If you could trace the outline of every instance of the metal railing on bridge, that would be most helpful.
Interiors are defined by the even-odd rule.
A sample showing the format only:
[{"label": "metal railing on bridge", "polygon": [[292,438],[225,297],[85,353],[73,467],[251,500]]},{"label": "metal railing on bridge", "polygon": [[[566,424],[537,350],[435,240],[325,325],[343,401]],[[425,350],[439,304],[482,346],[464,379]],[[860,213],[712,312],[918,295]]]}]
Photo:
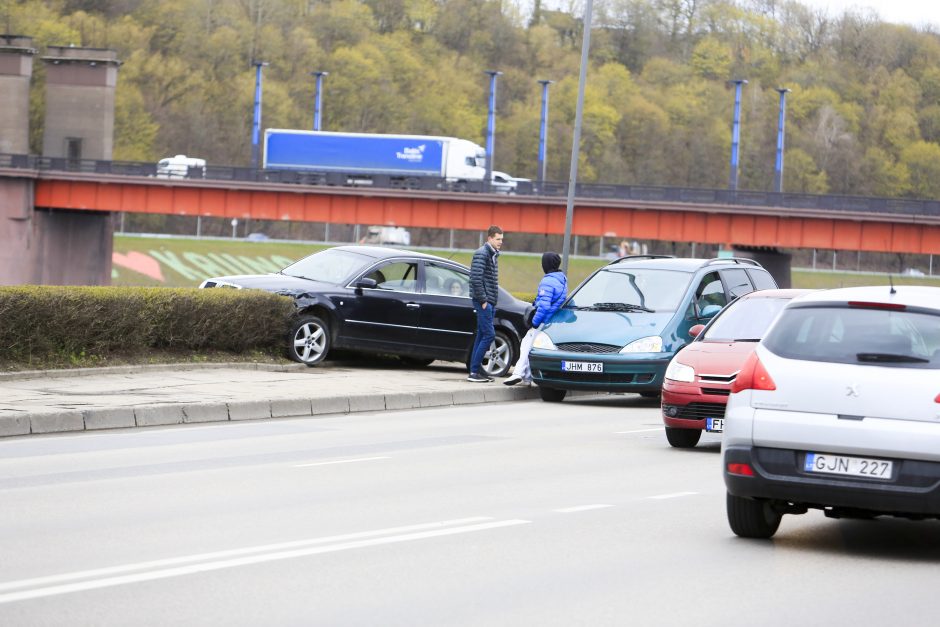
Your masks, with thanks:
[{"label": "metal railing on bridge", "polygon": [[[203,168],[190,168],[185,175],[158,173],[156,163],[88,160],[22,155],[0,154],[0,168],[27,169],[38,171],[62,171],[144,177],[215,180],[220,181],[281,183],[318,186],[364,187],[437,191],[507,193],[524,196],[566,197],[567,183],[547,182],[540,188],[528,180],[517,181],[514,191],[485,185],[484,181],[452,182],[438,177],[404,177],[384,175],[361,175],[339,172],[317,172],[255,169],[248,167],[207,165]],[[579,183],[576,187],[576,196],[583,198],[673,203],[809,209],[902,215],[940,216],[940,200],[930,200],[842,195],[825,195],[697,188]]]}]

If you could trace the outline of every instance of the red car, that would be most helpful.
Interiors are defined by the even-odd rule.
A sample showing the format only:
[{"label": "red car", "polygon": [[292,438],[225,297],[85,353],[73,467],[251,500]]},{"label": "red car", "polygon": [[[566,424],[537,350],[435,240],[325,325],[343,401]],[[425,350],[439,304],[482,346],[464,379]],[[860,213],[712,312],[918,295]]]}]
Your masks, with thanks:
[{"label": "red car", "polygon": [[751,292],[730,303],[706,325],[694,325],[689,332],[695,339],[678,352],[667,368],[662,389],[661,406],[667,439],[673,447],[684,448],[694,447],[698,443],[703,431],[721,433],[730,388],[744,362],[788,301],[810,290],[775,289]]}]

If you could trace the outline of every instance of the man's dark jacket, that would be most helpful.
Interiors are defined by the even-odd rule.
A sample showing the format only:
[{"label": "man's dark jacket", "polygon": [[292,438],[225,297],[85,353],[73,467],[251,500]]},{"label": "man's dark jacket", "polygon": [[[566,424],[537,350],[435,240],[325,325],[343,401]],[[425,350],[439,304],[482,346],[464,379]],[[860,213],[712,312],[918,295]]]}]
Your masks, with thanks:
[{"label": "man's dark jacket", "polygon": [[473,300],[480,302],[486,302],[493,306],[497,305],[498,297],[498,271],[497,260],[498,252],[489,243],[485,243],[482,247],[475,251],[471,262],[470,285],[470,295]]}]

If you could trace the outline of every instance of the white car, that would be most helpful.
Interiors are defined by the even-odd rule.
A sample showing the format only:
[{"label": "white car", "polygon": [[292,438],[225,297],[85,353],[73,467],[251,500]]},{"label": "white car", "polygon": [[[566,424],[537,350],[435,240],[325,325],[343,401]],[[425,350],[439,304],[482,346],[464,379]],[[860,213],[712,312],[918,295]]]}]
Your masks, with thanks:
[{"label": "white car", "polygon": [[530,179],[513,177],[506,173],[494,170],[492,173],[492,191],[499,193],[512,194],[516,193],[520,182],[532,183]]},{"label": "white car", "polygon": [[742,367],[733,383],[726,413],[722,450],[722,466],[727,492],[727,517],[733,533],[743,537],[769,538],[776,532],[783,514],[803,514],[810,508],[823,509],[828,517],[868,517],[888,515],[918,519],[940,517],[940,288],[916,286],[843,288],[811,293],[791,301]]}]

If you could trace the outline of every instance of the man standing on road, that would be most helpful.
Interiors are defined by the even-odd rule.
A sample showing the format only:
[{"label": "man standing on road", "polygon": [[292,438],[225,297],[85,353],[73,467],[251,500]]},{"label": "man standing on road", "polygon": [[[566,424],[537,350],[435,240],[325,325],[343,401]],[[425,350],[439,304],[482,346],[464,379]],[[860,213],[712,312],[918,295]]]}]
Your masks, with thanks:
[{"label": "man standing on road", "polygon": [[471,264],[470,283],[470,294],[477,321],[477,329],[470,362],[470,373],[467,380],[471,382],[489,382],[493,380],[482,372],[483,357],[495,338],[494,313],[498,298],[498,265],[497,260],[503,241],[503,230],[495,225],[489,227],[485,244],[474,253]]}]

